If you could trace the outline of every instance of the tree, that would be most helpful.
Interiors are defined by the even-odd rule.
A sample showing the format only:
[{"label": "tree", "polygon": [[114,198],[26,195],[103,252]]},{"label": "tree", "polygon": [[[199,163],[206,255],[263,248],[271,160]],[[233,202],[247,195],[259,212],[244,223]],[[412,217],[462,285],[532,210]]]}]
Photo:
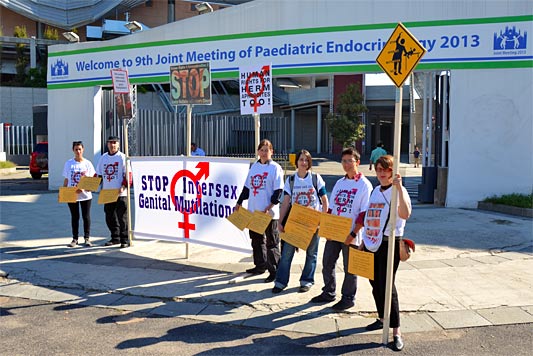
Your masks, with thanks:
[{"label": "tree", "polygon": [[[15,63],[16,71],[15,82],[20,85],[22,85],[26,78],[26,68],[28,64],[28,59],[25,55],[24,52],[26,45],[20,43],[16,45],[16,65]],[[14,37],[21,38],[28,38],[27,31],[25,26],[15,26],[14,31]]]},{"label": "tree", "polygon": [[369,110],[364,103],[364,97],[359,88],[359,85],[353,84],[349,84],[344,93],[340,94],[339,103],[334,113],[329,113],[326,118],[329,130],[335,141],[343,145],[343,147],[352,146],[354,142],[364,138],[364,125],[361,121],[361,115]]}]

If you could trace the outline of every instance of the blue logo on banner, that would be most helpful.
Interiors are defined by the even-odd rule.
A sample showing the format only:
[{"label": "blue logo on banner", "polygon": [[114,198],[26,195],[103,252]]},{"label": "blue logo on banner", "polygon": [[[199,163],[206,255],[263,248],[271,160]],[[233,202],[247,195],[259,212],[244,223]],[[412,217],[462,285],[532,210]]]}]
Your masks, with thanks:
[{"label": "blue logo on banner", "polygon": [[496,50],[526,49],[527,45],[527,33],[525,30],[522,34],[521,30],[517,30],[515,25],[512,28],[506,25],[505,31],[502,30],[498,33],[494,32],[494,42],[493,49]]},{"label": "blue logo on banner", "polygon": [[51,72],[51,76],[54,77],[63,77],[68,76],[69,72],[68,63],[67,63],[61,59],[59,59],[54,63],[56,64],[52,63],[50,66]]}]

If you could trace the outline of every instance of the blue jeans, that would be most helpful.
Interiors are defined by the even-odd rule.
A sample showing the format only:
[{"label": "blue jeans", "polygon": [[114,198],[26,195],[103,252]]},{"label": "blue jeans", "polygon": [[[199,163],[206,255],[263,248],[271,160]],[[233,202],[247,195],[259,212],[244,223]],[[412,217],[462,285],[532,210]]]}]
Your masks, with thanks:
[{"label": "blue jeans", "polygon": [[[300,279],[300,286],[312,286],[314,283],[314,278],[317,262],[319,240],[318,231],[313,236],[309,245],[306,251],[306,258],[304,267]],[[288,285],[290,274],[290,268],[296,248],[287,242],[284,242],[276,276],[275,285],[277,287],[283,289]]]},{"label": "blue jeans", "polygon": [[323,257],[323,268],[322,272],[324,281],[324,285],[322,295],[331,298],[335,298],[336,282],[336,276],[335,272],[336,264],[340,253],[342,250],[344,270],[344,278],[341,291],[343,300],[354,301],[357,288],[357,276],[352,274],[348,273],[349,249],[351,248],[343,243],[336,241],[327,241],[325,245]]}]

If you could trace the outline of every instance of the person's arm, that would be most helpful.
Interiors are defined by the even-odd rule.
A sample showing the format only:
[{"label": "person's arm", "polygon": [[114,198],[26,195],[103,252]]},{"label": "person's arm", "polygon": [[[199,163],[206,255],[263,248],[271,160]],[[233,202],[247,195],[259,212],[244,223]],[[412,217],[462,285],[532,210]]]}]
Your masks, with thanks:
[{"label": "person's arm", "polygon": [[249,197],[249,188],[245,186],[244,185],[243,189],[240,194],[236,204],[235,209],[238,210],[242,204],[243,201],[248,199]]},{"label": "person's arm", "polygon": [[279,232],[285,232],[284,227],[281,223],[289,212],[290,201],[291,199],[290,195],[285,192],[284,198],[280,208],[280,215],[278,227]]},{"label": "person's arm", "polygon": [[270,209],[271,209],[276,205],[280,203],[282,192],[283,194],[283,189],[276,189],[273,193],[270,200],[270,203],[263,212],[268,213]]},{"label": "person's arm", "polygon": [[393,179],[393,185],[397,186],[398,196],[398,216],[405,220],[409,219],[412,210],[410,200],[406,195],[408,194],[402,187],[402,180],[400,174],[396,174],[398,175]]},{"label": "person's arm", "polygon": [[354,230],[349,233],[346,238],[344,244],[348,246],[351,244],[356,237],[358,233],[364,226],[364,219],[366,212],[365,210],[365,212],[361,212],[356,219],[356,224]]},{"label": "person's arm", "polygon": [[63,187],[67,187],[68,183],[68,179],[66,177],[64,180]]}]

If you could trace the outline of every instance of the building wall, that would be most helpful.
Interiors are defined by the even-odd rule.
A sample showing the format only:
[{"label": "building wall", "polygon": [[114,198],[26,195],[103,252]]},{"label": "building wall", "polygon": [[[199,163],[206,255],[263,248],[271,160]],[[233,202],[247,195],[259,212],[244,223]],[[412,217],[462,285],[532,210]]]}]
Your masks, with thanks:
[{"label": "building wall", "polygon": [[10,123],[14,125],[33,125],[33,106],[47,104],[47,88],[33,88],[11,87],[0,87],[0,122],[6,123]]},{"label": "building wall", "polygon": [[476,207],[478,201],[490,196],[512,193],[530,194],[533,190],[533,161],[531,157],[533,150],[533,113],[531,104],[533,76],[533,69],[512,69],[498,70],[485,70],[452,71],[451,77],[450,108],[451,119],[448,182],[447,207]]}]

